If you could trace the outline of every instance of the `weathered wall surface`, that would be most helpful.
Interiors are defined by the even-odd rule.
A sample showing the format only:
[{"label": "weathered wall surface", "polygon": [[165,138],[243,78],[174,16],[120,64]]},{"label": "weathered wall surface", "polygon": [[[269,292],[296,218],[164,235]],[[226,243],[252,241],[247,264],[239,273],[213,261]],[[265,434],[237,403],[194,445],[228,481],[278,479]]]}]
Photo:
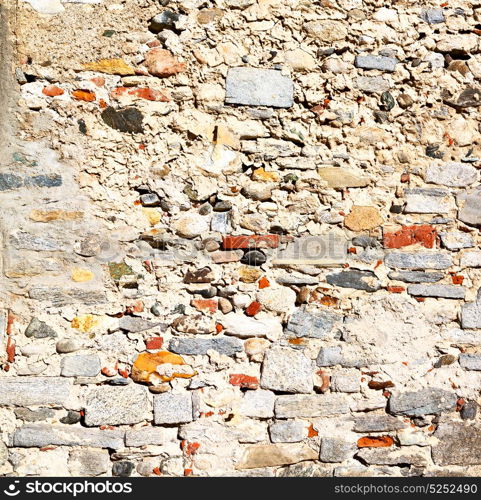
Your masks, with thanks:
[{"label": "weathered wall surface", "polygon": [[315,476],[480,474],[481,428],[477,411],[481,387],[480,194],[479,79],[481,75],[481,3],[460,1],[454,4],[349,0],[316,2],[291,0],[158,1],[150,0],[32,0],[2,2],[1,155],[0,181],[2,258],[1,279],[0,473],[10,475],[205,475]]}]

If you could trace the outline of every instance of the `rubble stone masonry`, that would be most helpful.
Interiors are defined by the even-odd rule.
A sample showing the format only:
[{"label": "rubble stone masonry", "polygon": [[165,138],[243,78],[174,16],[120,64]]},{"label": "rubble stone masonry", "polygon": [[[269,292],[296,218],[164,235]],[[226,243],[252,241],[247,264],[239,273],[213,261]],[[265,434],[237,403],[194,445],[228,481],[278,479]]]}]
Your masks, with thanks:
[{"label": "rubble stone masonry", "polygon": [[271,0],[2,0],[0,8],[0,474],[15,476],[422,476],[481,475],[481,427],[478,405],[481,401],[481,144],[479,114],[481,98],[481,1]]}]

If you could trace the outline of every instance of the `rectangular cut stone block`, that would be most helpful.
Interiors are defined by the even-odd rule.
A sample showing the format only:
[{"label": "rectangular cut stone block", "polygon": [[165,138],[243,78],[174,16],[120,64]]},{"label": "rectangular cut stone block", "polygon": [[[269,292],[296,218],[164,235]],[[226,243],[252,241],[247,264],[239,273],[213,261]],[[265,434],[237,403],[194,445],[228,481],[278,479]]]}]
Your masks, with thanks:
[{"label": "rectangular cut stone block", "polygon": [[227,356],[234,356],[237,352],[241,352],[243,349],[243,345],[242,341],[236,338],[220,336],[221,337],[209,338],[175,338],[170,341],[169,348],[172,352],[183,355],[206,355],[209,350],[216,351]]},{"label": "rectangular cut stone block", "polygon": [[454,200],[450,193],[446,190],[438,188],[427,189],[419,188],[415,188],[411,189],[406,189],[404,193],[406,201],[405,213],[417,213],[421,214],[430,213],[445,214],[455,208]]},{"label": "rectangular cut stone block", "polygon": [[350,458],[354,455],[356,449],[355,444],[339,438],[323,438],[321,441],[320,455],[319,457],[322,462],[333,463],[339,463]]},{"label": "rectangular cut stone block", "polygon": [[425,182],[452,187],[465,187],[477,181],[479,175],[477,169],[470,165],[462,163],[454,162],[438,163],[434,162],[426,169],[425,178]]},{"label": "rectangular cut stone block", "polygon": [[69,462],[68,462],[70,473],[74,476],[96,476],[108,472],[111,465],[109,450],[92,448],[79,448],[71,451],[69,455]]},{"label": "rectangular cut stone block", "polygon": [[430,283],[439,281],[444,278],[444,273],[440,272],[434,272],[412,271],[403,271],[399,272],[390,272],[388,276],[390,279],[395,280],[401,281],[409,283],[419,283],[428,282]]},{"label": "rectangular cut stone block", "polygon": [[226,81],[226,104],[234,104],[256,106],[268,106],[282,108],[290,108],[293,104],[293,95],[294,87],[291,79],[281,74],[281,72],[276,70],[239,67],[229,69]]},{"label": "rectangular cut stone block", "polygon": [[394,72],[396,68],[396,64],[399,63],[397,59],[390,57],[370,55],[359,55],[355,57],[355,66],[358,68],[367,69],[371,69],[389,72]]},{"label": "rectangular cut stone block", "polygon": [[[371,465],[404,465],[409,464],[415,466],[426,466],[429,461],[429,454],[428,450],[418,450],[404,449],[402,448],[398,450],[391,448],[364,448],[359,450],[356,456],[366,463]],[[408,447],[411,448],[418,448],[416,447]]]},{"label": "rectangular cut stone block", "polygon": [[481,267],[481,251],[467,251],[462,254],[460,260],[460,266],[463,267]]},{"label": "rectangular cut stone block", "polygon": [[101,367],[100,358],[94,354],[90,355],[76,355],[63,357],[61,361],[61,375],[67,377],[77,376],[94,377],[99,374]]},{"label": "rectangular cut stone block", "polygon": [[423,297],[447,298],[452,299],[464,299],[465,295],[465,288],[460,286],[450,285],[410,285],[407,290],[410,295]]},{"label": "rectangular cut stone block", "polygon": [[192,398],[190,393],[182,394],[175,394],[168,392],[170,393],[159,394],[154,397],[154,420],[156,424],[174,424],[191,422],[193,419],[193,411]]},{"label": "rectangular cut stone block", "polygon": [[33,424],[26,425],[16,430],[13,436],[13,446],[22,447],[65,446],[88,446],[98,448],[109,448],[116,449],[124,447],[124,441],[125,431],[119,430],[109,430],[91,429],[66,425]]},{"label": "rectangular cut stone block", "polygon": [[301,442],[307,435],[307,428],[305,422],[298,420],[290,420],[286,421],[277,421],[269,426],[269,432],[272,443],[291,442]]},{"label": "rectangular cut stone block", "polygon": [[242,458],[235,468],[240,469],[249,469],[261,467],[271,467],[292,464],[308,460],[317,460],[317,454],[313,449],[304,444],[269,444],[265,445],[258,445],[252,446],[246,449]]},{"label": "rectangular cut stone block", "polygon": [[438,414],[444,411],[454,408],[456,403],[456,396],[453,392],[449,392],[443,389],[431,388],[419,391],[415,391],[393,394],[389,400],[389,409],[391,413],[398,415],[402,415],[415,417],[432,414]]},{"label": "rectangular cut stone block", "polygon": [[463,329],[481,328],[481,302],[478,290],[478,297],[477,301],[464,304],[461,309],[461,325]]},{"label": "rectangular cut stone block", "polygon": [[40,301],[44,301],[54,307],[60,307],[74,303],[80,303],[84,305],[94,305],[106,302],[106,297],[103,291],[82,289],[63,289],[56,287],[52,287],[40,285],[32,287],[29,291],[29,298]]},{"label": "rectangular cut stone block", "polygon": [[481,465],[481,428],[476,425],[467,425],[461,422],[446,422],[439,425],[434,435],[438,440],[432,449],[432,457],[435,464],[440,466],[457,465],[461,466],[474,465]]},{"label": "rectangular cut stone block", "polygon": [[239,413],[244,416],[260,418],[270,418],[274,416],[274,410],[275,396],[273,392],[267,390],[259,389],[257,390],[247,391],[244,396],[240,404]]},{"label": "rectangular cut stone block", "polygon": [[347,261],[347,239],[337,234],[331,233],[318,236],[305,237],[299,238],[288,244],[286,249],[278,252],[274,257],[272,262],[274,266],[291,265],[339,266],[343,264]]},{"label": "rectangular cut stone block", "polygon": [[450,254],[434,253],[417,253],[397,252],[393,252],[386,255],[384,262],[386,266],[394,268],[405,269],[446,269],[452,266],[452,258]]},{"label": "rectangular cut stone block", "polygon": [[177,439],[177,428],[161,428],[149,426],[146,426],[139,429],[130,429],[126,431],[125,440],[126,447],[138,447],[148,445],[164,445]]},{"label": "rectangular cut stone block", "polygon": [[366,416],[356,417],[353,430],[355,432],[367,433],[372,432],[386,432],[398,430],[405,428],[406,424],[401,420],[395,417],[388,415],[370,415]]},{"label": "rectangular cut stone block", "polygon": [[344,414],[349,412],[349,406],[346,397],[341,394],[330,394],[320,395],[316,394],[314,395],[284,395],[278,396],[275,402],[275,416],[278,418],[286,418],[305,417],[303,418],[320,417]]},{"label": "rectangular cut stone block", "polygon": [[71,386],[71,382],[65,379],[50,377],[2,377],[0,380],[0,405],[7,406],[55,405],[63,405],[69,398]]},{"label": "rectangular cut stone block", "polygon": [[86,426],[108,425],[133,424],[146,420],[152,420],[152,414],[149,393],[146,387],[135,384],[131,384],[126,386],[101,386],[92,388],[87,390],[85,409],[85,422]]}]

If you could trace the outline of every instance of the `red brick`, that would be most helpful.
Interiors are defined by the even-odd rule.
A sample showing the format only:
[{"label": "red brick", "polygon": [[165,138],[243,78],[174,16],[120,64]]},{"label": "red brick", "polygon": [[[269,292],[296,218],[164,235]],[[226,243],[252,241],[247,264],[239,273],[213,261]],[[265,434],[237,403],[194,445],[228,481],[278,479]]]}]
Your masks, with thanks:
[{"label": "red brick", "polygon": [[10,337],[8,337],[7,345],[6,349],[7,357],[7,361],[10,363],[14,362],[15,358],[15,349],[16,345],[14,340]]},{"label": "red brick", "polygon": [[231,374],[229,378],[230,385],[238,386],[242,388],[249,389],[258,389],[259,385],[259,380],[255,377],[242,374]]},{"label": "red brick", "polygon": [[383,239],[384,247],[396,249],[418,243],[427,248],[433,248],[436,240],[437,232],[431,225],[416,225],[414,226],[404,226],[398,231],[391,233],[385,233]]},{"label": "red brick", "polygon": [[43,94],[47,96],[52,97],[59,96],[64,94],[64,90],[57,86],[53,85],[49,85],[45,87],[44,87],[42,91]]},{"label": "red brick", "polygon": [[217,299],[195,299],[191,301],[191,305],[200,311],[207,311],[211,313],[215,313],[216,312],[218,307],[218,303]]},{"label": "red brick", "polygon": [[458,285],[462,285],[462,284],[464,280],[464,276],[460,275],[453,275],[451,276],[452,282],[453,284]]},{"label": "red brick", "polygon": [[405,289],[405,288],[401,286],[388,286],[387,289],[388,292],[393,293],[401,293],[406,290]]},{"label": "red brick", "polygon": [[249,316],[254,316],[260,311],[262,306],[261,305],[259,302],[253,302],[246,308],[245,313]]},{"label": "red brick", "polygon": [[72,96],[77,100],[85,101],[86,102],[91,102],[95,101],[96,97],[95,93],[91,91],[87,90],[79,89],[80,90],[75,90],[72,92]]},{"label": "red brick", "polygon": [[388,447],[393,446],[394,442],[393,438],[389,436],[378,436],[374,437],[365,437],[361,438],[357,441],[357,445],[359,448],[370,447]]},{"label": "red brick", "polygon": [[171,101],[170,96],[167,91],[161,91],[144,87],[129,88],[127,87],[118,87],[111,91],[111,98],[118,99],[125,93],[132,96],[151,101],[166,102]]},{"label": "red brick", "polygon": [[277,248],[279,244],[279,236],[275,234],[271,234],[269,235],[252,235],[230,236],[224,236],[222,246],[224,247],[222,248],[231,250],[234,249],[259,248]]},{"label": "red brick", "polygon": [[146,349],[151,350],[161,349],[163,344],[163,337],[152,337],[146,340]]},{"label": "red brick", "polygon": [[269,281],[266,277],[263,277],[259,280],[258,285],[259,289],[262,289],[270,286],[270,282]]}]

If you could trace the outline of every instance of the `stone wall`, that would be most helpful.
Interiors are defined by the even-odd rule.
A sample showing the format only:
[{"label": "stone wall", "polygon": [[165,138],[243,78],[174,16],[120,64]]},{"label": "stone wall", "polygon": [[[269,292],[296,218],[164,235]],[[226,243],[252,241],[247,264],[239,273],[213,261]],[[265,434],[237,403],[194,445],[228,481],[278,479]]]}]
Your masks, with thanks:
[{"label": "stone wall", "polygon": [[481,250],[480,145],[481,3],[393,2],[350,0],[312,2],[303,0],[12,0],[2,3],[0,106],[2,161],[0,167],[1,288],[0,473],[5,475],[172,476],[391,476],[480,475],[481,429],[477,412],[481,386]]}]

